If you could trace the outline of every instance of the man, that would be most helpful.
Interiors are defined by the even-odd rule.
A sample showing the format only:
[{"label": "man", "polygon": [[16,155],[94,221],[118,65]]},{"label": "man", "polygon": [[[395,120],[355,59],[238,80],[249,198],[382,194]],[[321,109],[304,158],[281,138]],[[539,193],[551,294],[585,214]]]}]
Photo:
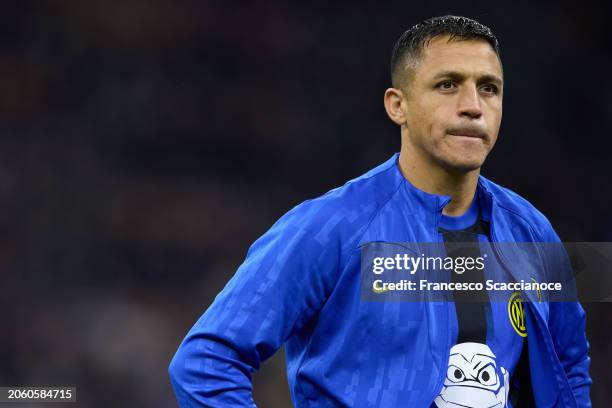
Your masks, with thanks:
[{"label": "man", "polygon": [[[170,365],[170,376],[181,407],[253,407],[251,374],[285,343],[288,379],[295,407],[419,407],[590,406],[587,345],[584,313],[579,304],[538,302],[518,303],[510,315],[520,314],[520,322],[511,321],[497,302],[369,302],[362,299],[360,278],[361,247],[372,242],[443,242],[450,249],[453,242],[559,242],[548,220],[524,199],[480,176],[480,169],[497,138],[502,115],[503,75],[497,40],[489,28],[465,17],[446,16],[429,19],[406,31],[395,44],[392,60],[392,87],[385,92],[384,104],[389,117],[401,127],[401,151],[382,165],[316,199],[307,201],[288,212],[252,245],[238,271],[185,338]],[[502,259],[491,267],[505,268]]]}]

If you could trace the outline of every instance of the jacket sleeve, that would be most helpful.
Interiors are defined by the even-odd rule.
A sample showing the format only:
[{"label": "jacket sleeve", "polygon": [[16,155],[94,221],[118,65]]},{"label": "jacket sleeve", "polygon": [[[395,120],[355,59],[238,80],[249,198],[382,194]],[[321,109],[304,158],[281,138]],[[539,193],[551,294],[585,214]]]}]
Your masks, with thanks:
[{"label": "jacket sleeve", "polygon": [[[557,354],[565,372],[577,403],[578,407],[591,407],[590,388],[592,381],[589,374],[590,358],[588,354],[589,344],[586,335],[586,313],[578,301],[550,302],[549,328]],[[554,230],[550,226],[549,233],[544,237],[544,242],[559,243],[554,251],[561,260],[555,261],[564,263],[563,268],[571,268],[567,254]]]},{"label": "jacket sleeve", "polygon": [[170,363],[169,374],[180,407],[253,407],[251,374],[260,368],[260,363],[274,354],[291,335],[311,319],[319,310],[334,284],[338,263],[339,251],[330,238],[323,221],[320,229],[310,220],[322,218],[312,207],[305,209],[298,206],[284,216],[250,247],[245,260],[233,277],[187,334]]}]

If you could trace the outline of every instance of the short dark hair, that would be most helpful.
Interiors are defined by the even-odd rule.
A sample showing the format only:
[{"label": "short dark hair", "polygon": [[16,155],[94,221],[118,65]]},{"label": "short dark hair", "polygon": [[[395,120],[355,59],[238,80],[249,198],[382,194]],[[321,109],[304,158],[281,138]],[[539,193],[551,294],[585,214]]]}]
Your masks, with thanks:
[{"label": "short dark hair", "polygon": [[427,19],[415,25],[404,32],[396,42],[393,49],[391,60],[391,78],[393,87],[399,87],[401,73],[404,63],[411,60],[416,63],[422,52],[425,45],[434,38],[443,35],[450,35],[449,41],[456,40],[467,40],[480,39],[488,42],[499,58],[499,43],[496,37],[493,33],[490,28],[472,19],[466,17],[446,15]]}]

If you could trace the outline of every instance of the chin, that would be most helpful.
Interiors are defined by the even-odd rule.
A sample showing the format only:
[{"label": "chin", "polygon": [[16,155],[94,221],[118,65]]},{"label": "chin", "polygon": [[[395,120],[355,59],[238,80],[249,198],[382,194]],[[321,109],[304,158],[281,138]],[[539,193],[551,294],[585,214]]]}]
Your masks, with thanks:
[{"label": "chin", "polygon": [[477,159],[459,158],[455,160],[443,160],[443,166],[449,170],[456,172],[460,172],[465,173],[480,169],[483,163],[484,163],[484,159]]},{"label": "chin", "polygon": [[433,150],[431,152],[436,161],[443,167],[452,172],[470,172],[481,168],[488,154],[489,150],[480,146],[477,148],[466,148],[462,145],[451,145],[437,151]]}]

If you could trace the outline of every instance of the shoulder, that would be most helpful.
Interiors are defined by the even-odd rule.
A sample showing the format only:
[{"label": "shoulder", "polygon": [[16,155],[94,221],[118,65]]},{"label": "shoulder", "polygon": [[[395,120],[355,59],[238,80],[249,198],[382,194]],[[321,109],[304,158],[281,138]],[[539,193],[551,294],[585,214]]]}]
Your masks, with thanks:
[{"label": "shoulder", "polygon": [[333,189],[318,197],[304,201],[289,211],[278,220],[274,227],[288,228],[295,231],[299,231],[320,241],[330,240],[336,238],[341,238],[345,240],[358,239],[357,235],[365,228],[375,215],[390,199],[397,191],[403,180],[396,166],[397,154],[390,159],[360,176],[348,181],[343,185]]},{"label": "shoulder", "polygon": [[510,189],[495,183],[481,175],[479,181],[482,185],[493,197],[500,208],[508,213],[513,217],[519,219],[528,224],[540,241],[545,242],[558,239],[557,235],[551,223],[546,216],[525,198]]}]

